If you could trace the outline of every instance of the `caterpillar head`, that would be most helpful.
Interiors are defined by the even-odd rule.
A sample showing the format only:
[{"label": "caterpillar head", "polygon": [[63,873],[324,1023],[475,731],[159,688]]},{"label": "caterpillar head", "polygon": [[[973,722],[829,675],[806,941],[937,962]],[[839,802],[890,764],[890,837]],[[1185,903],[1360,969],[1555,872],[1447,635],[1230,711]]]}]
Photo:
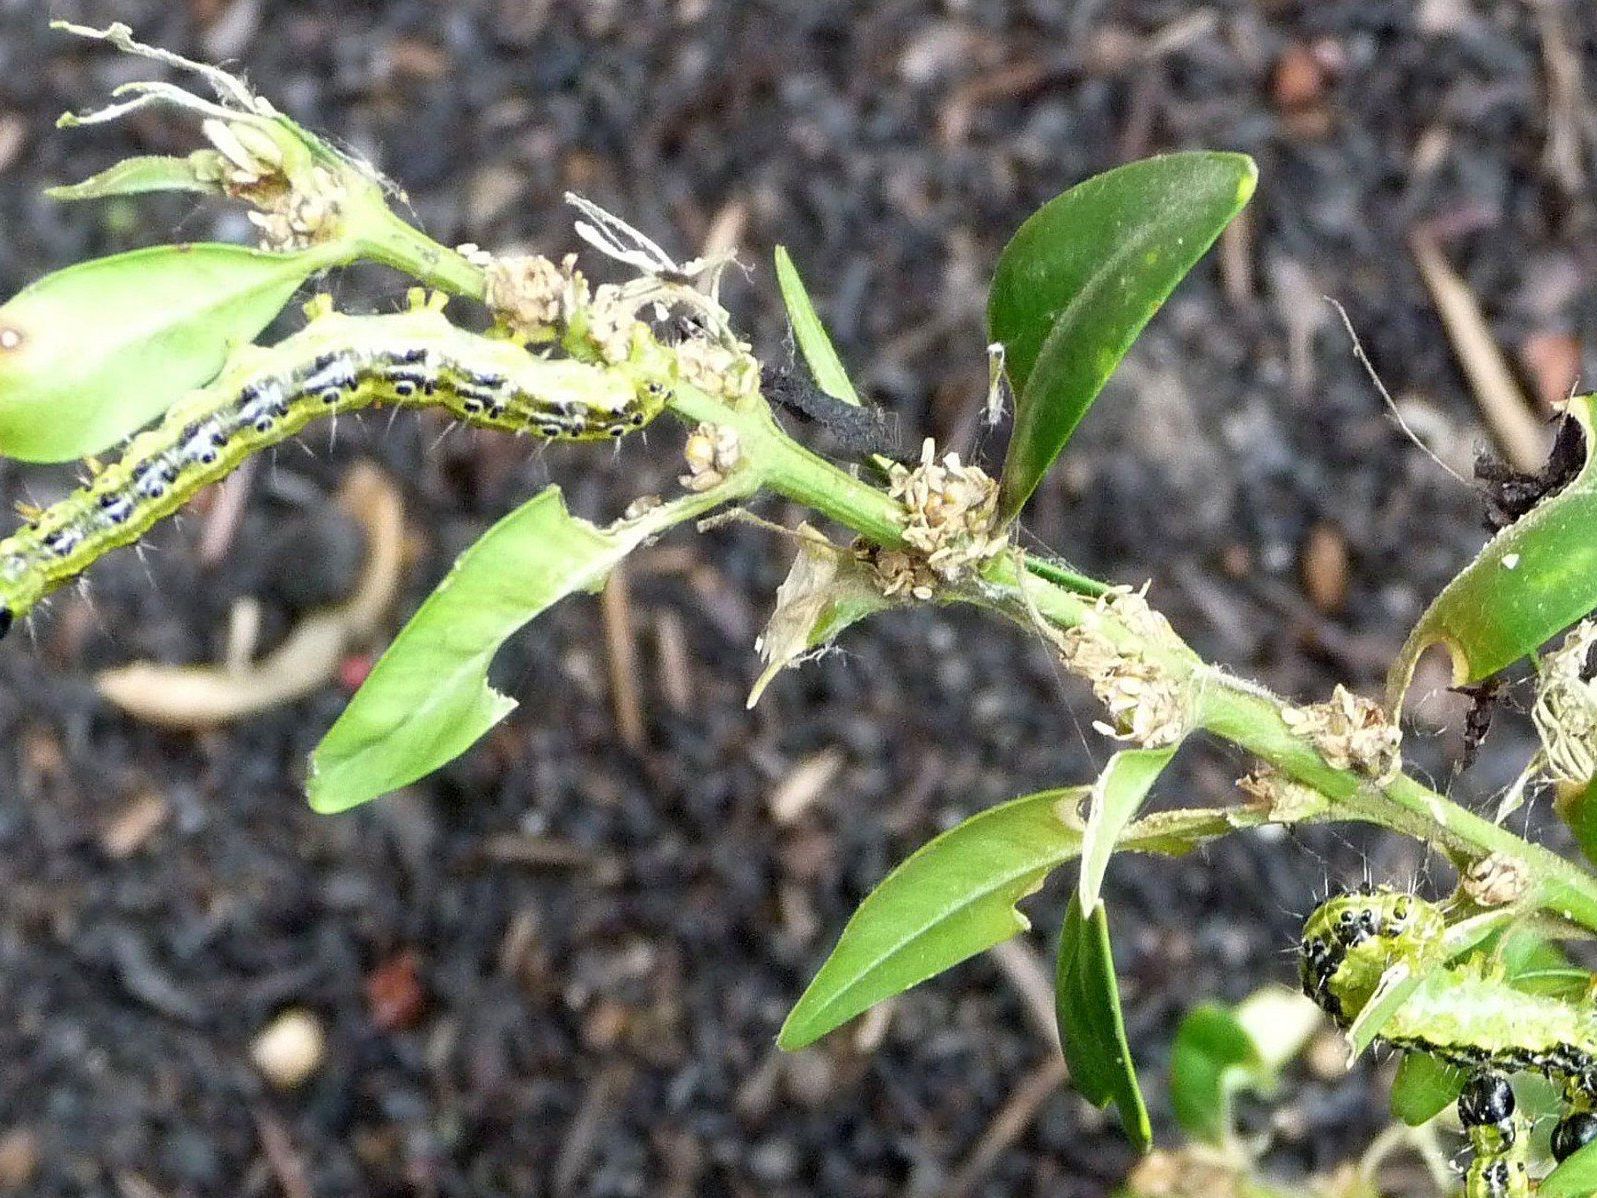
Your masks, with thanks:
[{"label": "caterpillar head", "polygon": [[1432,904],[1406,892],[1386,887],[1366,887],[1330,898],[1309,916],[1300,946],[1300,979],[1304,993],[1340,1022],[1351,1022],[1373,994],[1383,974],[1400,960],[1422,959],[1444,934],[1445,927],[1440,911]]}]

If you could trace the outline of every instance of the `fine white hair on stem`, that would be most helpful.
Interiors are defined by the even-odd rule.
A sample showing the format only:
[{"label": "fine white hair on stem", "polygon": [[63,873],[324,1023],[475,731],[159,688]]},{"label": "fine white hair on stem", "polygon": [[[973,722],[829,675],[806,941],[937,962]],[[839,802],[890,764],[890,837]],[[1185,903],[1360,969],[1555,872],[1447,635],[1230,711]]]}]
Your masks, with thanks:
[{"label": "fine white hair on stem", "polygon": [[1322,296],[1325,300],[1335,308],[1350,338],[1356,360],[1362,365],[1400,429],[1419,449],[1447,474],[1466,487],[1472,487],[1471,483],[1460,475],[1429,447],[1423,441],[1408,424],[1370,360],[1343,304],[1332,296]]}]

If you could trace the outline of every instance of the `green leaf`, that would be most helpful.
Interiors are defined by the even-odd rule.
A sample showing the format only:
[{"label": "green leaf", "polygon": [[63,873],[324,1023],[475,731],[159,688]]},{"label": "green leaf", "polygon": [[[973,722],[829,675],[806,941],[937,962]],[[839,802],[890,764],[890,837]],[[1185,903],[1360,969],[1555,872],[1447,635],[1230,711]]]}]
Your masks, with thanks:
[{"label": "green leaf", "polygon": [[1542,1180],[1540,1187],[1536,1192],[1537,1198],[1588,1198],[1597,1192],[1597,1143],[1587,1145],[1567,1158]]},{"label": "green leaf", "polygon": [[1227,1007],[1208,1002],[1191,1010],[1183,1020],[1171,1049],[1171,1103],[1178,1122],[1189,1138],[1216,1145],[1228,1144],[1232,1136],[1231,1097],[1242,1086],[1269,1087],[1274,1077],[1259,1053],[1252,1038]]},{"label": "green leaf", "polygon": [[1194,152],[1157,157],[1124,166],[1087,180],[1048,203],[1025,222],[1000,256],[988,304],[989,339],[1004,343],[1008,376],[1018,397],[1013,431],[1002,476],[999,515],[1006,521],[1018,514],[1144,325],[1252,195],[1258,173],[1252,160],[1241,154]]},{"label": "green leaf", "polygon": [[154,247],[86,262],[44,277],[0,307],[0,453],[30,461],[59,461],[99,452],[160,415],[179,397],[214,378],[233,349],[256,338],[311,273],[332,263],[328,249],[274,255],[231,245],[198,244]]},{"label": "green leaf", "polygon": [[1082,838],[1073,811],[1088,789],[1081,787],[1037,793],[985,810],[929,842],[894,870],[862,903],[846,927],[836,948],[789,1014],[777,1039],[788,1050],[802,1048],[875,1004],[981,952],[1031,926],[1014,905],[1040,887],[1050,871],[1078,854]]},{"label": "green leaf", "polygon": [[1582,786],[1562,790],[1555,798],[1554,806],[1557,813],[1569,829],[1587,862],[1597,863],[1597,779]]},{"label": "green leaf", "polygon": [[60,201],[79,201],[166,191],[184,191],[220,195],[218,155],[215,151],[199,150],[188,156],[137,156],[122,160],[109,168],[77,184],[56,186],[44,190],[47,197]]},{"label": "green leaf", "polygon": [[1430,1121],[1456,1100],[1467,1078],[1466,1074],[1426,1053],[1410,1052],[1403,1056],[1391,1090],[1390,1103],[1393,1116],[1409,1126],[1419,1126]]},{"label": "green leaf", "polygon": [[1138,1083],[1124,1027],[1114,969],[1106,909],[1100,901],[1089,918],[1083,916],[1079,895],[1072,895],[1060,939],[1055,998],[1056,1016],[1073,1087],[1100,1108],[1114,1102],[1129,1138],[1140,1151],[1146,1151],[1152,1144],[1151,1123]]},{"label": "green leaf", "polygon": [[1089,815],[1081,849],[1082,859],[1078,891],[1083,910],[1095,909],[1108,862],[1125,828],[1136,815],[1154,782],[1173,756],[1177,746],[1167,748],[1122,750],[1112,756],[1092,788]]},{"label": "green leaf", "polygon": [[1351,1058],[1355,1059],[1366,1051],[1385,1025],[1422,982],[1424,974],[1415,970],[1407,960],[1392,965],[1381,977],[1372,997],[1356,1017],[1347,1032]]},{"label": "green leaf", "polygon": [[513,633],[569,593],[598,590],[614,565],[644,541],[675,523],[694,517],[724,498],[712,492],[688,496],[605,530],[568,514],[559,487],[550,487],[500,521],[462,554],[450,572],[395,639],[312,756],[306,791],[312,808],[323,813],[339,812],[408,784],[460,755],[515,707],[515,701],[488,686],[487,671],[500,646]]},{"label": "green leaf", "polygon": [[822,323],[786,248],[778,244],[774,253],[778,283],[796,339],[817,384],[827,395],[858,407],[861,401]]},{"label": "green leaf", "polygon": [[1594,395],[1573,398],[1566,410],[1584,433],[1586,456],[1577,476],[1568,485],[1494,536],[1478,556],[1443,589],[1418,622],[1393,665],[1388,678],[1388,702],[1394,709],[1401,703],[1419,656],[1433,644],[1445,645],[1452,659],[1454,686],[1478,682],[1519,660],[1597,608],[1597,475],[1591,454]]}]

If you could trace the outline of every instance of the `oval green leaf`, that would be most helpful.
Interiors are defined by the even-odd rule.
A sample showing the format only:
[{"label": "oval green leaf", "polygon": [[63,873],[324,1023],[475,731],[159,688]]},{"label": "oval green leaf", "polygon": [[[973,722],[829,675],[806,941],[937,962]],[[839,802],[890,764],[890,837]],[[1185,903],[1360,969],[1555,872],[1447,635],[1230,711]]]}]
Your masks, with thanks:
[{"label": "oval green leaf", "polygon": [[97,453],[159,416],[179,397],[213,378],[233,350],[258,336],[312,272],[331,264],[336,254],[326,248],[291,254],[272,254],[231,245],[199,244],[153,247],[86,262],[46,276],[0,306],[0,453],[27,461],[59,461]]},{"label": "oval green leaf", "polygon": [[898,867],[860,904],[835,949],[785,1020],[777,1044],[789,1051],[804,1047],[880,1001],[901,992],[1005,940],[1031,926],[1014,904],[1040,887],[1052,869],[1078,855],[1082,839],[1073,811],[1088,789],[1081,787],[1035,793],[983,811],[926,844]]},{"label": "oval green leaf", "polygon": [[1084,910],[1095,909],[1109,860],[1124,830],[1140,809],[1156,779],[1175,754],[1177,745],[1164,748],[1122,750],[1112,756],[1092,788],[1089,815],[1081,849],[1082,859],[1078,889],[1079,899]]},{"label": "oval green leaf", "polygon": [[1004,344],[1008,376],[1018,398],[1013,431],[1002,476],[999,515],[1006,522],[1017,514],[1051,465],[1141,329],[1253,193],[1258,172],[1250,157],[1235,153],[1191,152],[1146,159],[1088,179],[1045,205],[1024,223],[999,258],[988,306],[990,339]]},{"label": "oval green leaf", "polygon": [[460,755],[515,707],[515,701],[489,686],[486,671],[501,645],[513,633],[568,594],[600,587],[615,564],[640,544],[677,522],[695,517],[726,497],[713,491],[689,496],[604,530],[568,514],[559,487],[549,487],[496,524],[461,555],[450,572],[401,631],[313,754],[306,786],[311,807],[326,814],[345,810],[412,782]]},{"label": "oval green leaf", "polygon": [[1177,1119],[1188,1138],[1218,1146],[1227,1144],[1233,1136],[1231,1102],[1233,1093],[1245,1084],[1263,1088],[1271,1084],[1274,1075],[1263,1060],[1251,1036],[1227,1007],[1207,1002],[1191,1010],[1182,1021],[1170,1053],[1171,1103]]},{"label": "oval green leaf", "polygon": [[1152,1142],[1151,1122],[1137,1079],[1125,1031],[1114,968],[1106,909],[1100,901],[1089,918],[1083,916],[1078,893],[1072,896],[1060,940],[1055,993],[1056,1017],[1073,1087],[1086,1099],[1101,1108],[1114,1103],[1127,1134],[1139,1151],[1147,1151]]},{"label": "oval green leaf", "polygon": [[1388,703],[1394,710],[1400,706],[1419,656],[1433,644],[1445,645],[1452,658],[1454,686],[1477,682],[1506,668],[1597,608],[1597,476],[1591,451],[1596,395],[1572,398],[1565,412],[1584,433],[1585,458],[1573,481],[1494,536],[1478,556],[1443,589],[1418,622],[1393,665],[1388,680]]},{"label": "oval green leaf", "polygon": [[1538,1198],[1588,1198],[1597,1192],[1597,1143],[1587,1145],[1569,1157],[1542,1180],[1540,1187],[1536,1192]]}]

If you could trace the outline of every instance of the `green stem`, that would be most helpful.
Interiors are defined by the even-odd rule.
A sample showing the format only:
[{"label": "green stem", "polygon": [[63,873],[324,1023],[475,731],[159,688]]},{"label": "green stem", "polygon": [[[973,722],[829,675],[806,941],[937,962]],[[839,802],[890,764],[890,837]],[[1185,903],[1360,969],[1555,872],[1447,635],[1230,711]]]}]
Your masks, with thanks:
[{"label": "green stem", "polygon": [[[1597,876],[1471,812],[1406,775],[1382,787],[1355,772],[1332,767],[1309,742],[1289,731],[1281,716],[1283,700],[1210,667],[1172,633],[1153,644],[1111,619],[1099,626],[1120,648],[1135,648],[1192,688],[1195,725],[1234,743],[1331,800],[1331,816],[1376,824],[1475,860],[1496,852],[1522,861],[1534,882],[1523,906],[1546,910],[1597,932]],[[762,486],[807,506],[883,547],[901,546],[901,506],[887,494],[791,440],[778,425],[761,399],[736,406],[689,385],[677,385],[670,407],[685,422],[729,425],[737,429],[745,472],[737,490],[751,494]],[[1054,562],[1020,554],[997,557],[984,573],[980,588],[962,596],[1025,625],[1041,619],[1065,630],[1083,623],[1108,587]],[[367,254],[438,288],[479,299],[484,295],[484,274],[462,256],[432,241],[384,208],[364,224],[361,240]]]},{"label": "green stem", "polygon": [[440,244],[398,217],[379,200],[363,206],[348,222],[354,234],[354,254],[392,267],[442,291],[481,301],[486,294],[486,278],[482,270],[456,251]]},{"label": "green stem", "polygon": [[[1208,666],[1174,634],[1157,644],[1146,644],[1134,631],[1109,622],[1103,628],[1121,647],[1136,647],[1188,682],[1196,698],[1196,725],[1235,744],[1332,800],[1331,817],[1372,823],[1475,859],[1497,852],[1523,862],[1534,882],[1524,907],[1547,910],[1597,931],[1597,878],[1575,864],[1467,810],[1406,775],[1381,788],[1356,772],[1332,767],[1309,742],[1289,730],[1281,717],[1282,700]],[[720,401],[686,388],[672,407],[689,419],[736,424],[742,437],[745,457],[770,489],[804,504],[881,545],[899,545],[898,505],[882,492],[791,441],[763,408],[732,413]],[[1001,556],[983,575],[987,593],[971,598],[1024,624],[1040,618],[1062,628],[1077,627],[1096,606],[1092,597],[1108,588],[1047,563]]]}]

